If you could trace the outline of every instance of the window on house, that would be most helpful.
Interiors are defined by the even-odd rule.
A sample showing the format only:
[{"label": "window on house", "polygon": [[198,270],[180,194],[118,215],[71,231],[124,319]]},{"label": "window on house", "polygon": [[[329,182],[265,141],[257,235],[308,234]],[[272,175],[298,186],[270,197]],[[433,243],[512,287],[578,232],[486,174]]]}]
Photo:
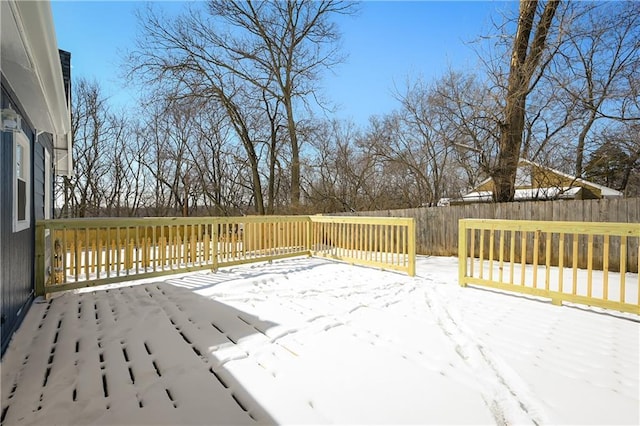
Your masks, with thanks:
[{"label": "window on house", "polygon": [[30,147],[29,140],[23,132],[16,132],[13,137],[14,141],[13,183],[14,183],[13,229],[15,233],[30,227],[30,189],[31,185],[30,178]]}]

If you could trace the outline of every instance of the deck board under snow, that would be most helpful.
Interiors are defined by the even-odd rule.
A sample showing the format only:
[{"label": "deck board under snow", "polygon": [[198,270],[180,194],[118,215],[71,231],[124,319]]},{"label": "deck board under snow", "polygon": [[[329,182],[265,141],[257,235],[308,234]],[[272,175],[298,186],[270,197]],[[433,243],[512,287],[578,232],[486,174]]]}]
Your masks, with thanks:
[{"label": "deck board under snow", "polygon": [[34,304],[2,360],[2,425],[61,424],[258,424],[487,423],[593,423],[640,424],[639,370],[640,328],[637,316],[556,306],[529,298],[457,286],[456,258],[420,258],[416,278],[369,268],[356,267],[320,259],[295,259],[184,275],[155,282],[65,293]]}]

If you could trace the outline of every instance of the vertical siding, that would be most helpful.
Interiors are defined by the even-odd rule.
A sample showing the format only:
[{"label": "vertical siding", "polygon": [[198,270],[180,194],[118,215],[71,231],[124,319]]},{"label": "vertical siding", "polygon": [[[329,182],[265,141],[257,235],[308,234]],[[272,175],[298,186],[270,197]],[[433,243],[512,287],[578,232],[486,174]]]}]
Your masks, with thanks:
[{"label": "vertical siding", "polygon": [[[45,163],[45,152],[50,152],[50,158],[53,158],[53,137],[49,134],[45,133],[39,135],[35,144],[34,151],[34,162],[33,166],[34,172],[34,200],[33,198],[35,220],[40,220],[45,219],[45,196],[47,193],[46,188],[45,169],[52,166]],[[51,264],[51,253],[47,250],[44,255],[45,271],[47,280]],[[50,247],[50,234],[45,234],[45,247]],[[52,176],[49,191],[49,195],[53,194],[53,174]]]},{"label": "vertical siding", "polygon": [[44,183],[45,179],[44,174],[44,149],[39,140],[43,138],[41,136],[38,141],[35,142],[33,150],[32,162],[33,176],[33,187],[32,185],[33,193],[33,205],[34,215],[36,219],[44,219]]},{"label": "vertical siding", "polygon": [[[45,151],[52,152],[52,145],[53,147],[52,136],[49,134],[40,134],[34,148],[33,164],[34,174],[34,184],[33,188],[34,192],[34,212],[36,220],[40,220],[45,218],[45,166]],[[50,157],[53,158],[53,153]],[[50,188],[50,194],[52,189]]]},{"label": "vertical siding", "polygon": [[[34,227],[35,222],[33,202],[31,204],[31,214],[32,226],[14,234],[12,226],[13,188],[12,182],[13,160],[13,134],[1,131],[0,162],[0,183],[1,191],[0,209],[2,220],[0,224],[0,273],[2,297],[1,302],[1,310],[2,322],[0,329],[1,352],[4,353],[12,334],[19,325],[27,310],[32,299],[33,289]],[[23,116],[23,127],[29,140],[33,141],[33,133],[29,127],[28,120],[23,111],[16,107],[14,108]],[[7,105],[9,98],[9,92],[2,83],[2,107]],[[32,194],[34,194],[33,184],[35,167],[31,167]],[[32,143],[31,148],[32,159],[36,158]]]}]

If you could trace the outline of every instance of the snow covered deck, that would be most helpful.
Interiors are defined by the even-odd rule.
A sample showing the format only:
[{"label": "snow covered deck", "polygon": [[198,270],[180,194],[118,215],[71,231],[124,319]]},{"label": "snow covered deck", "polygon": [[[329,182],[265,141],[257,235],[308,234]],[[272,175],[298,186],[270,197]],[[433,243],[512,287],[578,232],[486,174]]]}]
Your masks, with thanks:
[{"label": "snow covered deck", "polygon": [[133,285],[116,285],[61,294],[49,301],[39,300],[33,306],[2,360],[2,423],[8,425],[45,424],[241,424],[268,423],[303,424],[442,423],[505,424],[640,424],[640,325],[638,316],[588,308],[560,307],[528,297],[502,294],[496,291],[458,287],[456,258],[418,257],[416,278],[312,257],[222,269],[215,273],[194,273]]}]

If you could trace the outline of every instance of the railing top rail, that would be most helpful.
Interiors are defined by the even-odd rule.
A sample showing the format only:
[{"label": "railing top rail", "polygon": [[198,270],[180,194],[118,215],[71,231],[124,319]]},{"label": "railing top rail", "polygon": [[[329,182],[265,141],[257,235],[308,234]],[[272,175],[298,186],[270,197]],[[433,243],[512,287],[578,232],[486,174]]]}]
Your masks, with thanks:
[{"label": "railing top rail", "polygon": [[319,215],[313,216],[298,215],[280,216],[259,216],[218,217],[138,217],[90,218],[56,219],[41,220],[37,221],[37,225],[52,229],[84,228],[127,227],[183,225],[241,223],[276,223],[297,222],[338,223],[371,224],[408,225],[416,221],[412,218],[369,217],[351,216],[323,216]]},{"label": "railing top rail", "polygon": [[306,222],[310,220],[308,216],[292,216],[248,216],[226,217],[203,216],[201,217],[139,217],[135,218],[127,217],[101,218],[50,219],[37,221],[37,225],[42,225],[48,228],[59,229],[65,228],[88,227],[92,228],[99,227],[128,227],[164,225],[187,225],[213,223],[215,224],[234,223],[272,223],[295,222]]},{"label": "railing top rail", "polygon": [[316,215],[314,216],[309,216],[311,222],[324,223],[342,223],[365,224],[377,224],[400,225],[408,225],[416,221],[412,218],[384,217],[374,217],[352,216],[324,216]]},{"label": "railing top rail", "polygon": [[498,229],[518,231],[538,231],[574,233],[580,234],[634,236],[640,236],[640,224],[628,223],[602,222],[582,222],[560,221],[540,221],[518,220],[484,219],[460,219],[460,225],[466,228],[491,230],[489,229]]}]

